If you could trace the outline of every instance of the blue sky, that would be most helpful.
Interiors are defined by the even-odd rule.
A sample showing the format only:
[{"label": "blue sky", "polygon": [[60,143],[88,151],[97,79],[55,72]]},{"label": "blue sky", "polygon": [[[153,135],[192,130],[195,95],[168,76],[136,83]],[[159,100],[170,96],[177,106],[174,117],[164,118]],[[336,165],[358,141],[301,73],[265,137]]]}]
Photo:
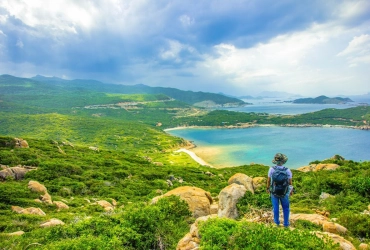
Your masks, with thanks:
[{"label": "blue sky", "polygon": [[94,79],[109,83],[132,84],[173,87],[185,90],[219,92],[238,96],[245,95],[257,95],[263,91],[280,91],[315,97],[321,94],[332,96],[364,94],[370,92],[370,0],[302,0],[298,1],[292,0],[190,0],[186,1],[172,0],[92,0],[88,1],[62,0],[1,0],[0,5],[0,73],[24,77],[31,77],[36,75],[55,76],[67,79]]}]

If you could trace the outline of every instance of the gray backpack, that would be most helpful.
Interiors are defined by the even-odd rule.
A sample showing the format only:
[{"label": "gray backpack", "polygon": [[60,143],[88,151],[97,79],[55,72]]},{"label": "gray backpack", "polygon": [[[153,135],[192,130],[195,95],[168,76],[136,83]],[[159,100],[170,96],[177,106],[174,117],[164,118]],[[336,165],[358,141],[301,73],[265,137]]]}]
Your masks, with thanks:
[{"label": "gray backpack", "polygon": [[287,172],[288,168],[284,167],[285,168],[279,168],[276,166],[272,168],[274,169],[274,171],[271,177],[271,193],[277,197],[284,197],[287,193],[289,189],[289,177]]}]

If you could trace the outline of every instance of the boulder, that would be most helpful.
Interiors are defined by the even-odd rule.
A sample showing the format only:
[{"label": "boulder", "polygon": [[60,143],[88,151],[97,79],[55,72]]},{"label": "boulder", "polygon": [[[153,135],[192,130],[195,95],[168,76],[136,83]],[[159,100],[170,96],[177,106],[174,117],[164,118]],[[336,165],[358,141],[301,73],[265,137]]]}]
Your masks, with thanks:
[{"label": "boulder", "polygon": [[10,236],[20,236],[24,234],[26,232],[22,231],[17,231],[12,233],[8,233],[5,235]]},{"label": "boulder", "polygon": [[365,250],[369,249],[369,245],[364,243],[361,243],[358,248],[358,249],[363,250]]},{"label": "boulder", "polygon": [[11,210],[17,213],[22,213],[20,212],[24,209],[22,207],[16,206],[11,206]]},{"label": "boulder", "polygon": [[197,218],[195,222],[191,225],[190,230],[190,232],[185,235],[178,243],[176,250],[199,250],[200,238],[198,227],[200,221],[205,221],[211,218],[215,218],[218,216],[216,215],[210,215],[208,216],[204,216]]},{"label": "boulder", "polygon": [[255,190],[266,185],[267,178],[263,177],[256,177],[254,178],[253,179],[253,186]]},{"label": "boulder", "polygon": [[36,168],[27,168],[19,166],[15,166],[17,167],[5,168],[0,171],[0,179],[6,180],[5,179],[10,177],[16,180],[22,180],[27,172],[28,172],[35,169]]},{"label": "boulder", "polygon": [[46,191],[46,193],[40,196],[40,200],[44,203],[49,205],[53,204],[51,196]]},{"label": "boulder", "polygon": [[64,203],[65,202],[59,201],[54,201],[53,204],[55,204],[58,210],[59,211],[65,209],[69,209],[69,206]]},{"label": "boulder", "polygon": [[45,186],[36,181],[30,181],[29,180],[28,187],[32,192],[40,193],[44,194],[47,193],[47,190]]},{"label": "boulder", "polygon": [[347,229],[339,224],[333,222],[327,221],[325,223],[324,221],[322,225],[323,227],[323,231],[326,232],[338,234],[345,234],[347,231]]},{"label": "boulder", "polygon": [[114,209],[113,205],[107,201],[105,200],[99,200],[101,201],[97,201],[97,204],[104,208],[105,211],[113,211]]},{"label": "boulder", "polygon": [[306,220],[311,222],[317,225],[323,225],[323,223],[328,221],[327,217],[324,216],[319,214],[291,214],[290,216],[290,220],[294,221],[299,220]]},{"label": "boulder", "polygon": [[12,211],[13,211],[20,214],[30,214],[43,216],[47,215],[39,208],[32,207],[26,208],[22,208],[17,206],[13,206],[11,207]]},{"label": "boulder", "polygon": [[14,138],[14,144],[16,148],[29,148],[29,146],[26,140],[24,140],[20,138]]},{"label": "boulder", "polygon": [[252,192],[254,195],[253,179],[250,177],[246,175],[241,173],[238,173],[229,178],[228,183],[228,185],[231,185],[233,183],[237,184],[242,185],[247,189],[245,190]]},{"label": "boulder", "polygon": [[210,214],[212,215],[213,214],[217,214],[218,212],[218,207],[219,207],[217,203],[214,203],[210,205]]},{"label": "boulder", "polygon": [[221,217],[233,218],[233,219],[237,218],[238,214],[237,210],[236,205],[239,199],[244,196],[247,190],[244,185],[240,185],[235,183],[232,183],[232,184],[226,187],[222,190],[221,191],[219,195],[219,205],[218,216]]},{"label": "boulder", "polygon": [[330,163],[326,164],[322,163],[318,164],[312,164],[307,166],[301,167],[296,170],[298,170],[302,172],[308,172],[312,171],[314,172],[324,170],[335,170],[340,167],[339,165]]},{"label": "boulder", "polygon": [[325,240],[325,236],[327,236],[333,240],[335,244],[336,243],[339,243],[341,249],[346,250],[357,250],[351,242],[336,234],[331,233],[327,232],[314,232],[316,236]]},{"label": "boulder", "polygon": [[319,197],[320,200],[324,200],[331,197],[335,197],[334,196],[328,193],[322,192]]},{"label": "boulder", "polygon": [[155,197],[152,199],[152,203],[156,203],[160,198],[169,196],[174,195],[179,196],[182,200],[186,201],[189,206],[189,209],[192,213],[195,218],[211,214],[210,213],[210,205],[211,205],[213,201],[211,196],[210,193],[200,188],[187,186],[183,186],[172,190],[168,192],[163,195]]},{"label": "boulder", "polygon": [[59,225],[63,225],[66,224],[62,221],[58,219],[53,218],[49,220],[48,221],[41,224],[40,227],[51,227]]}]

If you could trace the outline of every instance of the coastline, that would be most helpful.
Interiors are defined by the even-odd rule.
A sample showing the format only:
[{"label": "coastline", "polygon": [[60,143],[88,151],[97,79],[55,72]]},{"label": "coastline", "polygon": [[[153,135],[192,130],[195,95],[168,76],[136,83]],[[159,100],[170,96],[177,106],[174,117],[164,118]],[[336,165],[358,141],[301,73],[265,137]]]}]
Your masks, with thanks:
[{"label": "coastline", "polygon": [[197,155],[196,154],[196,153],[184,148],[181,148],[173,152],[180,153],[178,152],[183,152],[189,155],[192,159],[198,163],[203,166],[207,166],[213,168],[215,167],[213,166],[201,158]]},{"label": "coastline", "polygon": [[337,125],[323,124],[311,124],[307,123],[309,124],[282,124],[284,125],[278,124],[242,124],[238,125],[220,126],[200,126],[196,125],[188,126],[180,126],[171,128],[167,128],[162,131],[168,131],[185,129],[200,128],[205,128],[212,129],[210,128],[221,129],[241,129],[255,127],[272,127],[276,126],[283,127],[298,127],[302,128],[309,127],[314,127],[333,128],[337,128],[354,129],[370,131],[370,125],[356,126]]}]

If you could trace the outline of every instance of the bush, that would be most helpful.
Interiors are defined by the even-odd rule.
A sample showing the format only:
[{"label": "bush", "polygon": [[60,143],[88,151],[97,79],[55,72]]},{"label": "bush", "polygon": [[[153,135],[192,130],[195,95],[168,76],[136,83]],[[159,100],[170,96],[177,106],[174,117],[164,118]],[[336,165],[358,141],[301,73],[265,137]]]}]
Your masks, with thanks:
[{"label": "bush", "polygon": [[360,177],[352,178],[350,181],[350,189],[366,197],[370,197],[370,177],[365,177],[364,176]]},{"label": "bush", "polygon": [[261,224],[249,223],[244,221],[240,222],[228,219],[211,219],[201,224],[199,229],[202,236],[201,244],[201,248],[206,250],[211,249],[213,250],[218,249],[262,249],[278,249],[282,250],[289,249],[323,249],[321,250],[337,249],[333,242],[329,240],[325,243],[322,239],[318,238],[307,230],[292,230],[270,226],[266,226]]},{"label": "bush", "polygon": [[351,213],[347,211],[343,213],[338,217],[338,223],[344,226],[355,236],[361,238],[370,238],[370,215],[358,214]]}]

